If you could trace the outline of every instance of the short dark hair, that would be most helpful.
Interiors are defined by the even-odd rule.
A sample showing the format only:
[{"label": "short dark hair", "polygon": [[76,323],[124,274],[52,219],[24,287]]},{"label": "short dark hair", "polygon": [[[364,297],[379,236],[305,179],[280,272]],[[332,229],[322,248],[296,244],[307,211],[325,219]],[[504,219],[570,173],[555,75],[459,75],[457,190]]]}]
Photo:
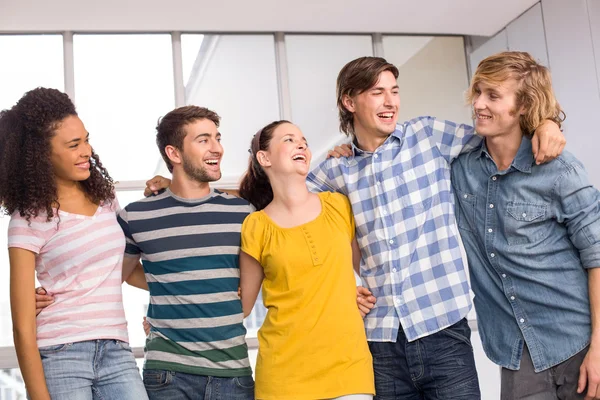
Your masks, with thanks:
[{"label": "short dark hair", "polygon": [[399,73],[397,67],[380,57],[360,57],[346,64],[341,70],[338,75],[336,88],[337,96],[337,104],[339,115],[340,131],[349,136],[353,136],[354,132],[353,113],[346,109],[343,103],[344,96],[347,95],[351,97],[359,94],[373,87],[377,82],[381,73],[385,71],[390,71],[397,80]]},{"label": "short dark hair", "polygon": [[198,120],[207,119],[211,121],[219,128],[220,118],[217,113],[206,108],[192,105],[177,108],[173,110],[160,119],[156,127],[157,133],[156,138],[156,142],[162,157],[166,164],[169,171],[173,172],[173,167],[165,151],[166,146],[170,145],[180,150],[182,149],[184,140],[186,133],[184,129],[185,126]]}]

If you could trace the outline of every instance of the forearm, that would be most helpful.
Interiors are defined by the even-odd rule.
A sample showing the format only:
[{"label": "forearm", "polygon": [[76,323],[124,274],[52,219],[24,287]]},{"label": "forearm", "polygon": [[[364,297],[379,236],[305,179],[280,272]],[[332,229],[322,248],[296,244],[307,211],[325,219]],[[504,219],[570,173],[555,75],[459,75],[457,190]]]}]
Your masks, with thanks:
[{"label": "forearm", "polygon": [[591,345],[595,347],[600,347],[600,268],[592,268],[588,270],[589,290],[589,294],[591,318],[592,333],[591,336]]},{"label": "forearm", "polygon": [[142,266],[139,262],[132,272],[126,280],[129,285],[137,288],[145,290],[149,290],[144,271]]},{"label": "forearm", "polygon": [[41,359],[37,345],[36,337],[35,324],[32,328],[15,328],[13,331],[14,341],[19,365],[25,384],[30,399],[35,400],[50,400],[50,396],[47,387]]}]

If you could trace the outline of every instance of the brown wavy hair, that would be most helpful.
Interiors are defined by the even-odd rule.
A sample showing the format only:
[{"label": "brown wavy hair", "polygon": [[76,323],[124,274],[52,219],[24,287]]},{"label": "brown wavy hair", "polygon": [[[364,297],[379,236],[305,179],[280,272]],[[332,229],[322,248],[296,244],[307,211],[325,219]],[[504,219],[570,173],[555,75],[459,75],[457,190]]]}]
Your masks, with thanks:
[{"label": "brown wavy hair", "polygon": [[[28,92],[11,108],[0,112],[0,201],[3,213],[10,215],[17,211],[29,221],[31,217],[36,217],[41,212],[46,212],[48,222],[54,217],[53,207],[60,208],[55,178],[51,161],[51,139],[63,120],[70,116],[78,116],[74,104],[66,94],[54,89],[39,87]],[[90,177],[79,184],[90,201],[97,204],[106,201],[112,201],[115,197],[113,180],[102,165],[98,156],[93,151],[90,160]]]},{"label": "brown wavy hair", "polygon": [[252,138],[249,151],[250,153],[248,168],[240,183],[239,192],[240,196],[252,204],[258,210],[264,209],[273,199],[273,191],[268,177],[257,159],[257,153],[260,151],[266,151],[269,146],[276,128],[285,123],[292,123],[286,120],[278,120],[267,125],[257,132]]},{"label": "brown wavy hair", "polygon": [[337,78],[336,89],[337,103],[340,131],[349,137],[354,137],[354,114],[344,107],[343,101],[345,96],[353,97],[362,93],[370,89],[378,82],[379,76],[382,72],[387,71],[391,72],[397,80],[399,75],[399,71],[397,67],[380,57],[361,57],[347,63],[340,71]]},{"label": "brown wavy hair", "polygon": [[475,72],[466,97],[469,104],[473,105],[473,100],[477,93],[479,83],[487,83],[493,85],[499,85],[508,79],[516,79],[518,86],[516,96],[515,113],[523,106],[526,114],[520,116],[520,127],[524,134],[531,135],[539,125],[547,119],[554,121],[560,127],[566,116],[559,104],[553,91],[550,71],[544,66],[540,64],[527,52],[508,51],[499,53],[488,57],[480,62]]}]

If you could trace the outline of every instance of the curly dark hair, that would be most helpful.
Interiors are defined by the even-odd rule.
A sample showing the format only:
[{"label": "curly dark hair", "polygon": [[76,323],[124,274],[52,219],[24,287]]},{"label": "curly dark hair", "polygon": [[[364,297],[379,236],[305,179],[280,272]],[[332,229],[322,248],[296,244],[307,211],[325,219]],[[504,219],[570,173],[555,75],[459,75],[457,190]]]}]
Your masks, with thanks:
[{"label": "curly dark hair", "polygon": [[[28,92],[11,109],[0,111],[0,203],[5,214],[10,215],[17,210],[29,221],[31,217],[36,217],[42,211],[46,212],[48,222],[54,217],[53,206],[59,208],[58,195],[51,159],[51,139],[62,121],[69,116],[78,116],[74,104],[66,94],[54,89],[39,87]],[[113,181],[101,163],[97,154],[92,151],[90,162],[90,177],[81,183],[81,187],[90,201],[99,204],[104,201],[111,201],[115,198]]]}]

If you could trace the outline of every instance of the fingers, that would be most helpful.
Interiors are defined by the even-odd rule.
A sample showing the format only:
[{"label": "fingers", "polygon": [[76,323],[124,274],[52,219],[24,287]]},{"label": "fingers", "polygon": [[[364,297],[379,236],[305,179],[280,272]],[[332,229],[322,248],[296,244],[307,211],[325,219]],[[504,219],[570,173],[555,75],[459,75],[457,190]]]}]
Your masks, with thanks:
[{"label": "fingers", "polygon": [[577,389],[577,393],[583,393],[587,383],[587,370],[583,364],[580,368],[580,372],[579,376]]},{"label": "fingers", "polygon": [[366,288],[362,286],[357,286],[357,295],[368,296],[372,295],[372,293]]},{"label": "fingers", "polygon": [[146,187],[144,191],[144,196],[147,197],[151,195],[152,193],[157,194],[161,183],[164,177],[157,175],[151,179],[146,182]]},{"label": "fingers", "polygon": [[335,150],[329,150],[326,158],[331,158],[331,157],[335,158],[339,158],[342,157],[342,154],[341,154],[334,149]]},{"label": "fingers", "polygon": [[540,135],[542,136],[538,138],[539,142],[539,147],[536,156],[536,164],[540,164],[544,162],[544,160],[548,157],[550,148],[549,138],[548,135]]},{"label": "fingers", "polygon": [[52,304],[54,301],[54,297],[47,294],[47,291],[43,287],[39,287],[35,289],[35,300],[36,312],[36,316],[45,308]]}]

